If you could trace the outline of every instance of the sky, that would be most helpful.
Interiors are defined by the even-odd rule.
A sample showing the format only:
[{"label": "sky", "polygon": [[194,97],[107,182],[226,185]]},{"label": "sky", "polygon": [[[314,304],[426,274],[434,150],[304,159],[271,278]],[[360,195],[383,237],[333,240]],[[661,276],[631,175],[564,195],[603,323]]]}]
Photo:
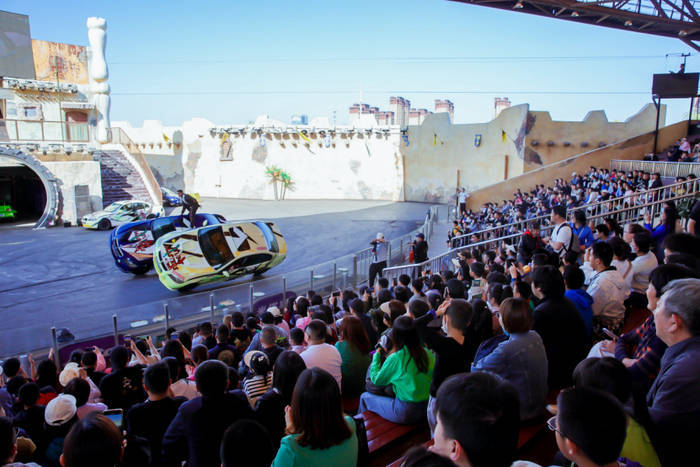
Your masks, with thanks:
[{"label": "sky", "polygon": [[[455,123],[485,122],[493,119],[493,98],[508,96],[513,104],[529,103],[531,110],[549,111],[555,120],[582,120],[589,111],[604,109],[610,121],[624,121],[650,102],[652,74],[678,70],[681,53],[694,52],[680,40],[580,24],[444,0],[320,1],[146,1],[2,0],[1,10],[29,15],[32,39],[88,45],[86,17],[97,16],[107,18],[107,56],[112,94],[111,118],[140,126],[144,120],[160,120],[166,125],[178,125],[197,116],[219,124],[246,124],[263,114],[288,123],[293,113],[326,118],[339,125],[348,123],[348,106],[360,101],[388,110],[390,95],[400,95],[410,100],[413,107],[433,110],[434,99],[451,99],[455,105]],[[667,124],[688,118],[689,100],[668,101]],[[700,55],[689,56],[686,71],[699,71]]]}]

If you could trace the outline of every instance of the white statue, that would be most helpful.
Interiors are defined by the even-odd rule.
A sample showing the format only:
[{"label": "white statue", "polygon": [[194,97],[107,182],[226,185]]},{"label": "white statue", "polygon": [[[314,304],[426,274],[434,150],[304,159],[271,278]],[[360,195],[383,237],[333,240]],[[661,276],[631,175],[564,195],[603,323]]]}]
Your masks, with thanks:
[{"label": "white statue", "polygon": [[91,17],[87,19],[88,36],[91,53],[91,61],[89,67],[89,74],[91,85],[92,99],[97,116],[96,138],[99,143],[109,143],[111,139],[109,114],[110,108],[110,88],[108,82],[108,70],[105,58],[106,36],[106,19],[97,17]]}]

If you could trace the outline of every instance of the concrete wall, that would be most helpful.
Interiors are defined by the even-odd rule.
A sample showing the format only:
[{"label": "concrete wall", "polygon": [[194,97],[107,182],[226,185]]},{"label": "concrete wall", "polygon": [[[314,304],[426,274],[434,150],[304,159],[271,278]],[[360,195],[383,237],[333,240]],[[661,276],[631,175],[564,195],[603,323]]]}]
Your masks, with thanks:
[{"label": "concrete wall", "polygon": [[[612,159],[627,160],[642,159],[643,155],[653,150],[654,138],[653,131],[601,148],[592,150],[586,153],[542,167],[510,179],[508,183],[497,183],[472,192],[468,202],[468,207],[472,209],[479,209],[484,203],[503,200],[512,198],[515,186],[527,192],[539,184],[550,186],[555,178],[570,178],[573,172],[584,173],[590,166],[601,167],[609,167]],[[675,141],[687,134],[687,120],[659,129],[658,147],[663,148],[669,146]]]},{"label": "concrete wall", "polygon": [[[604,111],[598,110],[589,112],[581,122],[565,121],[553,121],[549,112],[537,111],[531,111],[528,116],[528,126],[524,156],[524,171],[526,172],[573,156],[641,134],[651,131],[655,128],[656,118],[656,107],[652,104],[648,104],[624,122],[609,122]],[[666,106],[662,104],[660,113],[659,126],[664,127]]]},{"label": "concrete wall", "polygon": [[[528,109],[528,105],[524,104],[505,109],[494,121],[478,124],[450,124],[447,113],[429,115],[421,126],[409,126],[408,131],[408,145],[403,141],[401,148],[405,163],[405,201],[424,201],[445,202],[454,192],[457,182],[457,174],[459,170],[459,185],[471,190],[521,174],[523,169],[522,151],[524,142]],[[474,140],[480,136],[479,146]]]},{"label": "concrete wall", "polygon": [[[55,177],[58,181],[63,198],[63,208],[61,218],[64,221],[70,221],[74,226],[77,220],[76,215],[76,207],[74,194],[76,185],[88,185],[91,211],[102,210],[102,190],[100,170],[100,164],[96,161],[76,161],[74,162],[41,162]],[[85,213],[77,213],[80,215]]]}]

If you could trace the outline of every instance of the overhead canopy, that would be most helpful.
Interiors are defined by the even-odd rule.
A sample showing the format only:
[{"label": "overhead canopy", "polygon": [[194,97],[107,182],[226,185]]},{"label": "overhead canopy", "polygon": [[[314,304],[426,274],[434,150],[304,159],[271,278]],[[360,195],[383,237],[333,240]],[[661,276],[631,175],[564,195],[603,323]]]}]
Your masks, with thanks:
[{"label": "overhead canopy", "polygon": [[584,23],[668,37],[678,38],[696,50],[700,51],[700,17],[697,11],[700,7],[700,3],[693,0],[603,0],[585,1],[563,0],[450,0],[452,1],[526,13]]}]

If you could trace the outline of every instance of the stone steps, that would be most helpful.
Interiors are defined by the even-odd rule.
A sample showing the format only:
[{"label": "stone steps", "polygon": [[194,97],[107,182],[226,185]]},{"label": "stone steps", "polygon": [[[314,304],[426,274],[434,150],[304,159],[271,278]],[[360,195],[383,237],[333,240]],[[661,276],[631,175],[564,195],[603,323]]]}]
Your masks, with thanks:
[{"label": "stone steps", "polygon": [[99,155],[103,193],[103,205],[107,206],[113,202],[131,199],[139,199],[145,201],[150,201],[150,196],[145,184],[137,171],[120,151],[108,150],[110,151],[102,151]]}]

